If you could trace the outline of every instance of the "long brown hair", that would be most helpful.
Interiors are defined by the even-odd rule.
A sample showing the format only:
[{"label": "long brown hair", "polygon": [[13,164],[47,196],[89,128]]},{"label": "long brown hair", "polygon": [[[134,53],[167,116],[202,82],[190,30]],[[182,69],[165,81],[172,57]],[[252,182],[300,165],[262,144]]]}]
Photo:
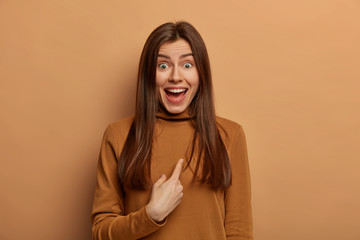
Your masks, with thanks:
[{"label": "long brown hair", "polygon": [[194,180],[209,184],[214,189],[226,189],[231,183],[231,169],[228,155],[217,125],[214,105],[212,80],[209,59],[206,47],[202,38],[195,28],[187,22],[182,21],[174,23],[166,23],[156,28],[149,36],[144,46],[139,63],[135,115],[122,151],[120,157],[118,171],[121,183],[125,186],[136,189],[145,189],[150,186],[151,172],[151,153],[156,116],[159,106],[159,102],[156,92],[156,68],[158,53],[160,46],[166,42],[172,42],[178,39],[185,39],[190,45],[192,50],[199,76],[199,88],[198,92],[189,106],[189,114],[196,117],[192,120],[194,128],[194,134],[189,156],[186,167],[190,167],[190,161],[196,158],[197,162],[194,171]]}]

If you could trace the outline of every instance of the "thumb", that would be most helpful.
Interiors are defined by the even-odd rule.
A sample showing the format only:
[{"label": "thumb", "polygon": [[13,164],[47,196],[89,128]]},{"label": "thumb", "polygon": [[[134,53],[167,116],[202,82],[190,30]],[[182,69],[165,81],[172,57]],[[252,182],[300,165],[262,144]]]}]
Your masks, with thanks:
[{"label": "thumb", "polygon": [[156,181],[154,185],[159,185],[163,184],[166,180],[166,175],[164,174],[162,174],[160,178]]}]

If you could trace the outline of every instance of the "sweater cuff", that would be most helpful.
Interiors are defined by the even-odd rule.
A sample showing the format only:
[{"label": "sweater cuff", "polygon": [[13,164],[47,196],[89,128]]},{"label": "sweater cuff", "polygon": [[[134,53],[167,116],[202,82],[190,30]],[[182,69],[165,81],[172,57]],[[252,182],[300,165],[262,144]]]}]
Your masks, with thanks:
[{"label": "sweater cuff", "polygon": [[[148,215],[146,211],[146,206],[145,206],[135,212],[131,213],[126,216],[122,216],[118,218],[111,225],[110,229],[111,237],[116,238],[123,237],[128,235],[130,239],[136,239],[144,237],[156,231],[166,224],[166,219],[163,223],[159,224],[152,220]],[[124,217],[127,219],[125,221]]]},{"label": "sweater cuff", "polygon": [[167,221],[167,219],[166,217],[163,221],[159,222],[155,222],[148,214],[146,210],[146,206],[142,208],[141,211],[144,211],[147,217],[151,222],[157,226],[161,227],[165,225]]}]

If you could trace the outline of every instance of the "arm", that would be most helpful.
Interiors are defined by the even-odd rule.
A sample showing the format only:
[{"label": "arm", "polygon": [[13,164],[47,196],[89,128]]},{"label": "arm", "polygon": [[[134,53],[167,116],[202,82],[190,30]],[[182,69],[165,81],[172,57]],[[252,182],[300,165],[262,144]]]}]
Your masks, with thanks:
[{"label": "arm", "polygon": [[115,139],[112,126],[110,125],[105,131],[101,147],[97,171],[97,184],[94,199],[91,220],[92,218],[92,228],[93,240],[118,239],[137,239],[146,236],[159,229],[162,225],[157,224],[148,216],[145,206],[138,210],[125,216],[124,211],[124,194],[120,184],[117,172],[118,165],[117,160],[118,153],[116,150],[118,146]]},{"label": "arm", "polygon": [[245,136],[242,127],[238,125],[236,132],[230,143],[229,152],[229,156],[232,169],[232,184],[225,192],[225,226],[226,236],[228,240],[253,240],[252,219],[251,200],[250,177]]}]

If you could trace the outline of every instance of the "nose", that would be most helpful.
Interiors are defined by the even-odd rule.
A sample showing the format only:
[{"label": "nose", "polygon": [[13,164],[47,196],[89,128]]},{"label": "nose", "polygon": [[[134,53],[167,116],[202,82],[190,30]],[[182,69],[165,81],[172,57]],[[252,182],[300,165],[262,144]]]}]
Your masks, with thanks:
[{"label": "nose", "polygon": [[172,72],[169,78],[169,81],[176,82],[182,81],[182,78],[180,70],[178,66],[174,66],[172,70]]}]

